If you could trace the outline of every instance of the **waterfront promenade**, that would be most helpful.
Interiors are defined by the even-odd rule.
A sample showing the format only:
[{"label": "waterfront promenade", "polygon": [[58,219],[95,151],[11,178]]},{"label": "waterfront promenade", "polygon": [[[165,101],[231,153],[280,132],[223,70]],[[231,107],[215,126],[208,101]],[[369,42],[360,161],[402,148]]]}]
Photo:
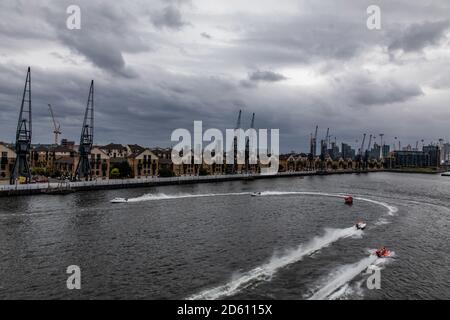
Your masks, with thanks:
[{"label": "waterfront promenade", "polygon": [[[60,194],[78,191],[101,190],[146,187],[168,185],[203,183],[208,183],[228,181],[241,180],[266,179],[270,178],[283,177],[306,176],[319,174],[319,171],[301,171],[299,172],[285,172],[274,175],[248,174],[217,175],[203,176],[185,176],[164,178],[160,177],[147,177],[128,179],[112,179],[74,182],[57,182],[43,183],[7,185],[0,185],[0,196],[30,195],[35,194]],[[354,171],[341,171],[341,173],[351,173]]]}]

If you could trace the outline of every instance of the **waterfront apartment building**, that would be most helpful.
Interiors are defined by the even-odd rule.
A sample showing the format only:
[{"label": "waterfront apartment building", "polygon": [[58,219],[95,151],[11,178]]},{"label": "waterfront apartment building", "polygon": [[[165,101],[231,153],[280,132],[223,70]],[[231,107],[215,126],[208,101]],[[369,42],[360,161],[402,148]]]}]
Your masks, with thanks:
[{"label": "waterfront apartment building", "polygon": [[16,157],[16,154],[12,147],[2,142],[0,142],[0,181],[5,180],[9,181]]},{"label": "waterfront apartment building", "polygon": [[438,146],[429,145],[431,146],[424,146],[422,151],[408,150],[398,150],[394,151],[394,164],[396,168],[409,167],[423,168],[430,167],[436,167],[436,168],[440,166],[440,150]]},{"label": "waterfront apartment building", "polygon": [[110,158],[100,147],[96,146],[94,146],[91,151],[91,174],[94,179],[96,179],[101,178],[99,179],[109,178],[110,168]]},{"label": "waterfront apartment building", "polygon": [[424,146],[423,148],[423,152],[427,154],[428,154],[429,158],[428,160],[429,162],[429,166],[432,167],[439,167],[441,163],[441,151],[439,146],[434,145],[430,145],[428,146]]},{"label": "waterfront apartment building", "polygon": [[133,177],[138,178],[143,176],[147,177],[152,176],[158,176],[159,167],[159,163],[158,158],[149,148],[145,148],[141,146],[134,144],[136,145],[127,145],[128,154],[128,162],[131,168]]}]

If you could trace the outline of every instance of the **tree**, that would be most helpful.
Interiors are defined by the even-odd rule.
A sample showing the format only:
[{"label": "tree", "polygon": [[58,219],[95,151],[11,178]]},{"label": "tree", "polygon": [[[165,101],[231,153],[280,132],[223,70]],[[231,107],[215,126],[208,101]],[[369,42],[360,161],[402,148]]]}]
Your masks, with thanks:
[{"label": "tree", "polygon": [[110,178],[113,179],[117,179],[119,178],[121,174],[120,175],[120,170],[117,168],[113,168],[110,173]]},{"label": "tree", "polygon": [[204,168],[200,168],[199,171],[199,176],[205,176],[209,175],[209,172]]},{"label": "tree", "polygon": [[115,177],[111,176],[111,178],[127,178],[132,177],[132,170],[128,162],[121,162],[113,165],[111,172],[112,175],[112,170],[117,169],[119,170],[118,176]]}]

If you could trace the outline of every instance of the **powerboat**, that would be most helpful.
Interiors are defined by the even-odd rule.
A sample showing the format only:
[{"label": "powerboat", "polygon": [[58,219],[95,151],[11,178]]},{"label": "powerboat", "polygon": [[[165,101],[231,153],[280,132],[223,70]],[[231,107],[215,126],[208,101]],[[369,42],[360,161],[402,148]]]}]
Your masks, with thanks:
[{"label": "powerboat", "polygon": [[390,257],[391,253],[391,251],[390,251],[386,248],[385,247],[381,247],[381,248],[375,251],[375,253],[379,258],[383,258]]},{"label": "powerboat", "polygon": [[110,203],[126,203],[129,201],[125,198],[115,198],[111,200]]},{"label": "powerboat", "polygon": [[359,230],[364,230],[366,227],[366,223],[365,223],[361,221],[361,222],[356,223],[355,227]]},{"label": "powerboat", "polygon": [[353,197],[351,196],[345,196],[344,199],[345,204],[350,205],[354,204],[353,203]]},{"label": "powerboat", "polygon": [[255,192],[251,194],[252,197],[261,196],[262,195],[261,192]]}]

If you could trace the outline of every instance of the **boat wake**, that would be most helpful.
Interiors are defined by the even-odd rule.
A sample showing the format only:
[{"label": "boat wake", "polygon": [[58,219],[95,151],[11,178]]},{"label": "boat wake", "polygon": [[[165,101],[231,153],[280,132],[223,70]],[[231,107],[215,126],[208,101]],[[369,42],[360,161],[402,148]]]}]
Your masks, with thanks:
[{"label": "boat wake", "polygon": [[319,288],[308,300],[335,300],[345,296],[348,293],[353,291],[349,285],[350,281],[368,269],[371,265],[379,267],[385,264],[391,258],[379,258],[375,255],[371,254],[370,256],[363,259],[356,263],[342,266],[336,269],[328,275],[325,280],[321,280],[322,286],[318,286]]},{"label": "boat wake", "polygon": [[[321,196],[343,198],[348,195],[337,193],[325,193],[321,192],[297,191],[287,192],[275,191],[264,191],[266,192],[261,192],[261,196],[270,196],[293,195],[300,195]],[[354,196],[354,200],[358,200],[366,202],[371,203],[384,207],[388,210],[388,215],[393,216],[398,211],[397,207],[387,204],[387,203],[371,199],[359,196],[355,197]]]},{"label": "boat wake", "polygon": [[[127,202],[132,203],[148,201],[152,201],[165,200],[176,199],[193,198],[210,197],[241,196],[254,194],[251,192],[239,192],[235,193],[220,193],[198,194],[182,194],[168,195],[163,193],[155,194],[146,194],[142,196],[134,198],[129,198]],[[324,196],[329,197],[343,198],[347,195],[336,193],[337,194],[331,193],[314,192],[304,191],[294,191],[290,192],[280,191],[265,191],[261,192],[260,196],[271,196],[294,195]],[[384,207],[388,210],[388,215],[393,216],[399,210],[395,207],[383,202],[359,196],[358,197],[354,197],[354,199],[366,202],[371,203]]]},{"label": "boat wake", "polygon": [[203,299],[201,300],[212,300],[234,295],[242,290],[255,283],[261,281],[268,281],[278,270],[301,260],[306,256],[308,256],[324,248],[341,239],[356,236],[362,236],[362,231],[353,227],[342,229],[326,229],[323,236],[314,238],[308,242],[299,246],[295,249],[288,250],[286,253],[280,256],[274,256],[269,262],[242,274],[234,276],[231,281],[223,285],[210,289],[206,290],[187,298],[191,300]]},{"label": "boat wake", "polygon": [[243,192],[239,193],[225,193],[197,194],[182,194],[168,195],[163,193],[155,194],[146,194],[142,196],[128,199],[128,202],[137,203],[135,202],[153,201],[164,200],[177,199],[192,198],[209,197],[232,196],[250,195],[252,193],[248,192]]}]

